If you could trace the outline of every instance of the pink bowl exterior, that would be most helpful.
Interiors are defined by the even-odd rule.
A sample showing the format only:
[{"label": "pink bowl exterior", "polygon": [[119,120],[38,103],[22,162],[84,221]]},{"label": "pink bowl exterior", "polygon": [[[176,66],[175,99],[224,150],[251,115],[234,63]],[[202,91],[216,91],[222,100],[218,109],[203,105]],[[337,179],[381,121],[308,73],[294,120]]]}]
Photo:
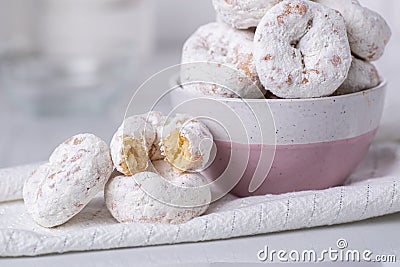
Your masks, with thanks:
[{"label": "pink bowl exterior", "polygon": [[[249,149],[250,155],[246,170],[237,185],[232,191],[235,195],[243,197],[253,195],[276,194],[308,190],[319,190],[341,185],[354,170],[366,154],[378,128],[383,111],[386,86],[384,82],[380,86],[361,92],[347,95],[312,99],[273,99],[249,100],[256,113],[258,104],[265,113],[265,102],[268,103],[274,120],[276,131],[275,135],[276,139],[275,144],[259,142],[255,133],[251,144],[237,143],[227,140],[210,126],[215,138],[217,152],[214,162],[202,173],[208,178],[217,179],[226,167],[232,150],[245,152]],[[256,191],[248,192],[249,185],[258,164],[261,151],[271,151],[275,145],[275,155],[270,172],[265,174],[266,179]],[[177,94],[172,95],[172,104],[176,105],[193,96],[182,90]],[[243,103],[235,99],[219,99],[238,112],[244,112],[242,108]],[[246,127],[251,137],[254,126],[249,118]],[[265,132],[271,129],[260,129]],[[231,161],[244,159],[236,158]],[[241,114],[244,118],[247,114]],[[242,173],[243,169],[237,172]]]},{"label": "pink bowl exterior", "polygon": [[[268,150],[272,147],[261,145],[244,145],[222,141],[216,141],[216,145],[218,149],[217,155],[211,166],[201,173],[209,179],[214,179],[220,176],[226,168],[230,159],[230,154],[232,149],[244,151],[250,148],[250,159],[246,169],[242,177],[239,182],[232,191],[233,194],[243,197],[254,195],[277,194],[299,191],[324,189],[341,185],[357,166],[366,154],[375,134],[375,130],[358,137],[337,141],[310,144],[290,145],[280,145],[276,146],[275,156],[270,170],[261,186],[255,192],[249,192],[248,188],[255,172],[260,155],[261,150]],[[239,174],[242,170],[233,171]],[[232,164],[233,168],[237,164]]]}]

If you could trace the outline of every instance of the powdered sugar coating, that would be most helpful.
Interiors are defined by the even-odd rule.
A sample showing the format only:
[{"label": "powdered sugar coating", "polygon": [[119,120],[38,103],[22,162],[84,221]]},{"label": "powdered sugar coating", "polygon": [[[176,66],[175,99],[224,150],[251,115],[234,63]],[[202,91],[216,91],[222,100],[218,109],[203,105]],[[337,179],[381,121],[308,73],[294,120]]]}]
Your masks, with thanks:
[{"label": "powdered sugar coating", "polygon": [[166,120],[167,117],[162,113],[157,111],[151,111],[143,115],[147,122],[148,122],[152,125],[154,130],[155,130],[156,136],[154,141],[149,152],[150,159],[153,161],[155,160],[159,160],[164,159],[164,157],[161,152],[161,140],[162,130],[165,124]]},{"label": "powdered sugar coating", "polygon": [[361,60],[353,57],[353,60],[347,77],[345,81],[336,92],[335,94],[339,95],[353,93],[372,88],[377,86],[380,82],[380,77],[378,72],[374,65],[370,62]]},{"label": "powdered sugar coating", "polygon": [[114,165],[117,170],[125,175],[131,175],[146,170],[149,158],[149,152],[156,137],[156,133],[151,124],[146,122],[146,119],[144,115],[138,115],[126,118],[113,137],[110,145],[112,158]]},{"label": "powdered sugar coating", "polygon": [[225,23],[235,28],[240,29],[247,29],[252,27],[256,27],[260,21],[267,11],[282,0],[213,0],[213,5],[217,13],[217,17]]},{"label": "powdered sugar coating", "polygon": [[62,224],[66,222],[83,209],[93,197],[103,189],[113,169],[108,145],[101,139],[91,134],[80,134],[69,139],[64,143],[57,147],[50,157],[49,162],[41,166],[26,180],[23,191],[23,195],[27,211],[38,224],[45,227],[54,227]]},{"label": "powdered sugar coating", "polygon": [[345,20],[348,33],[348,37],[352,52],[360,58],[370,61],[375,61],[382,57],[386,46],[391,38],[391,31],[389,26],[383,17],[376,12],[360,5],[357,0],[314,0],[317,2],[339,11],[343,16]]},{"label": "powdered sugar coating", "polygon": [[[171,224],[181,224],[201,215],[206,211],[211,200],[211,192],[209,188],[202,185],[208,184],[202,175],[193,173],[181,175],[173,172],[172,179],[164,179],[158,174],[151,172],[142,172],[130,177],[119,176],[111,179],[106,186],[105,193],[106,206],[115,219],[120,222],[164,223]],[[163,161],[155,161],[155,166],[169,164]],[[150,196],[147,192],[152,191]],[[153,196],[160,196],[157,199]]]},{"label": "powdered sugar coating", "polygon": [[319,4],[307,1],[284,1],[271,8],[263,18],[256,31],[254,40],[255,46],[255,60],[258,73],[261,81],[265,87],[278,97],[285,98],[307,98],[327,96],[332,94],[345,80],[351,64],[351,53],[347,37],[345,24],[343,18],[338,12]]},{"label": "powdered sugar coating", "polygon": [[[239,31],[221,23],[210,23],[199,28],[184,44],[182,56],[182,63],[207,62],[217,63],[217,67],[191,64],[186,66],[182,66],[181,78],[181,82],[194,81],[192,77],[202,73],[202,81],[216,83],[214,84],[199,83],[191,85],[184,85],[185,89],[199,92],[205,95],[212,95],[230,98],[262,98],[265,91],[260,83],[253,59],[253,44],[254,32],[250,30]],[[217,85],[217,84],[224,85],[226,88]]]},{"label": "powdered sugar coating", "polygon": [[[189,115],[183,114],[177,114],[168,120],[162,132],[161,150],[166,160],[176,168],[182,171],[191,171],[197,172],[202,170],[207,164],[210,158],[213,141],[213,136],[205,124]],[[180,137],[187,142],[188,146],[183,145],[179,148],[179,152],[184,154],[184,161],[179,162],[172,157],[170,152],[172,148],[176,143],[171,144],[168,140],[175,132],[178,132]]]},{"label": "powdered sugar coating", "polygon": [[[165,179],[169,181],[173,181],[174,184],[182,186],[193,187],[201,187],[210,183],[204,176],[199,173],[189,172],[182,172],[175,169],[172,165],[167,162],[162,160],[153,161],[151,165],[151,172],[157,173]],[[206,194],[208,201],[208,192],[206,189]],[[200,203],[204,203],[201,200]]]}]

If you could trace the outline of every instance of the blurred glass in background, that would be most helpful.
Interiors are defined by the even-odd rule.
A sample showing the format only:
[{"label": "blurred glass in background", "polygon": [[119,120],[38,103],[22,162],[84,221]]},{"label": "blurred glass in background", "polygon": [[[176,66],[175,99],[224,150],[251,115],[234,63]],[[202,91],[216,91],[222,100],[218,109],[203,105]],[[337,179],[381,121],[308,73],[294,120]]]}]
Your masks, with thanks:
[{"label": "blurred glass in background", "polygon": [[127,102],[141,79],[139,72],[143,62],[147,62],[154,45],[154,2],[145,0],[0,0],[0,167],[4,167],[46,160],[57,145],[73,135],[84,132],[91,132],[108,141],[123,117]]},{"label": "blurred glass in background", "polygon": [[152,45],[152,14],[151,2],[144,0],[0,0],[0,86],[5,92],[5,97],[21,109],[38,114],[51,114],[83,112],[103,112],[118,93],[129,85],[135,78],[135,69],[139,64],[140,59],[150,52]]}]

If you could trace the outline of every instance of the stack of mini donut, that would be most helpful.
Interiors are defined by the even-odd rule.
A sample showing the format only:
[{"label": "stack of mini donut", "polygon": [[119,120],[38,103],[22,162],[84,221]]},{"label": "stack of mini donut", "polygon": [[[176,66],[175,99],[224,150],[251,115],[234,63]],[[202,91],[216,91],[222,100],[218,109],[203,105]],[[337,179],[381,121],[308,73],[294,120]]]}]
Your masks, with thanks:
[{"label": "stack of mini donut", "polygon": [[[335,94],[347,94],[375,87],[381,82],[379,74],[371,61],[377,60],[382,56],[391,36],[391,30],[383,17],[368,8],[361,6],[357,0],[212,0],[217,14],[217,21],[200,27],[186,42],[183,48],[182,63],[211,62],[237,70],[237,75],[226,75],[225,80],[229,88],[207,81],[184,85],[184,89],[191,92],[222,97],[232,97],[255,98],[275,96],[281,98],[312,98],[328,96]],[[256,97],[248,90],[249,84],[255,84],[261,92],[260,97]],[[182,71],[181,82],[190,81],[190,74]]]},{"label": "stack of mini donut", "polygon": [[158,112],[149,113],[130,117],[125,120],[113,136],[110,147],[104,141],[92,134],[81,134],[72,137],[57,147],[50,157],[49,162],[42,165],[29,176],[24,184],[23,195],[26,209],[36,223],[44,227],[54,227],[64,224],[81,211],[97,194],[103,190],[107,208],[115,219],[120,222],[164,223],[179,224],[201,215],[206,211],[211,200],[211,191],[205,178],[198,172],[206,166],[210,156],[213,138],[211,133],[204,124],[190,116],[181,114],[176,115],[170,119]]}]

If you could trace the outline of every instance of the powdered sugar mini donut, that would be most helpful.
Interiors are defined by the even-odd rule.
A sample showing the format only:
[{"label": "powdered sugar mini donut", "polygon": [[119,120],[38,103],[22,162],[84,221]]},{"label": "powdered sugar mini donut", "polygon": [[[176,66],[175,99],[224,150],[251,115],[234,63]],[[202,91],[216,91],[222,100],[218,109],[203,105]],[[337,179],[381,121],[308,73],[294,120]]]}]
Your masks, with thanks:
[{"label": "powdered sugar mini donut", "polygon": [[271,8],[263,18],[258,27],[255,34],[255,61],[260,79],[264,86],[279,98],[302,98],[319,97],[331,95],[345,80],[351,64],[351,54],[344,21],[341,15],[336,11],[319,4],[312,2],[298,0],[294,1],[284,1]]},{"label": "powdered sugar mini donut", "polygon": [[336,92],[335,94],[339,95],[353,93],[372,88],[380,84],[380,77],[378,72],[374,65],[367,61],[364,61],[353,57],[353,60],[347,77],[344,82]]},{"label": "powdered sugar mini donut", "polygon": [[315,0],[317,2],[339,11],[343,16],[345,20],[348,33],[348,37],[352,52],[360,58],[370,61],[374,61],[378,59],[383,55],[385,48],[389,41],[391,36],[391,31],[389,26],[383,17],[374,11],[360,5],[357,0]]},{"label": "powdered sugar mini donut", "polygon": [[52,227],[60,225],[66,222],[83,209],[93,197],[103,189],[113,169],[108,145],[98,137],[90,134],[81,134],[71,138],[64,143],[57,147],[50,157],[49,162],[41,166],[29,176],[24,185],[23,192],[23,197],[27,211],[38,224],[45,227]]},{"label": "powdered sugar mini donut", "polygon": [[[175,173],[172,179],[161,177],[159,174],[151,172],[142,172],[130,177],[119,176],[111,179],[106,186],[105,191],[105,197],[106,205],[113,217],[120,222],[166,223],[171,224],[181,224],[201,215],[206,211],[211,200],[211,192],[209,188],[205,179],[202,175],[193,173],[179,174]],[[169,164],[163,161],[158,161],[153,164],[164,166]]]},{"label": "powdered sugar mini donut", "polygon": [[[209,182],[204,176],[199,173],[187,172],[176,171],[173,165],[172,165],[167,162],[162,160],[153,161],[149,167],[149,171],[153,172],[158,174],[168,181],[173,181],[173,183],[180,186],[195,187],[201,187],[208,184]],[[207,200],[209,200],[209,190],[208,192],[209,187],[206,187],[205,194]],[[200,203],[206,203],[208,202],[200,201]],[[197,206],[197,204],[193,206]]]},{"label": "powdered sugar mini donut", "polygon": [[213,137],[206,125],[190,116],[183,114],[178,114],[168,121],[162,132],[161,147],[162,152],[166,160],[176,168],[182,171],[201,171],[206,165],[208,163],[211,152],[213,140]]},{"label": "powdered sugar mini donut", "polygon": [[148,122],[152,125],[154,130],[155,130],[156,136],[154,141],[149,152],[150,159],[153,161],[155,160],[159,160],[164,159],[164,157],[161,152],[161,138],[162,130],[166,121],[167,117],[160,112],[154,111],[150,111],[152,112],[149,112],[143,116],[146,120]]},{"label": "powdered sugar mini donut", "polygon": [[182,58],[182,63],[209,62],[216,63],[217,66],[200,64],[196,65],[195,64],[182,65],[181,78],[182,83],[193,81],[193,77],[200,74],[202,81],[215,83],[214,84],[198,83],[191,85],[184,85],[185,89],[194,91],[206,95],[212,95],[230,98],[262,98],[265,91],[260,83],[253,59],[253,44],[254,32],[249,30],[242,31],[233,29],[226,25],[219,23],[210,23],[199,28],[184,44]]},{"label": "powdered sugar mini donut", "polygon": [[247,29],[252,27],[256,27],[260,21],[267,11],[282,0],[213,0],[213,4],[216,11],[219,19],[231,26],[238,29]]},{"label": "powdered sugar mini donut", "polygon": [[111,154],[114,165],[117,170],[125,175],[131,176],[132,175],[139,172],[145,171],[148,166],[149,157],[149,153],[156,138],[156,133],[151,124],[147,122],[144,115],[136,115],[138,116],[127,117],[112,138],[110,147],[111,149]]}]

